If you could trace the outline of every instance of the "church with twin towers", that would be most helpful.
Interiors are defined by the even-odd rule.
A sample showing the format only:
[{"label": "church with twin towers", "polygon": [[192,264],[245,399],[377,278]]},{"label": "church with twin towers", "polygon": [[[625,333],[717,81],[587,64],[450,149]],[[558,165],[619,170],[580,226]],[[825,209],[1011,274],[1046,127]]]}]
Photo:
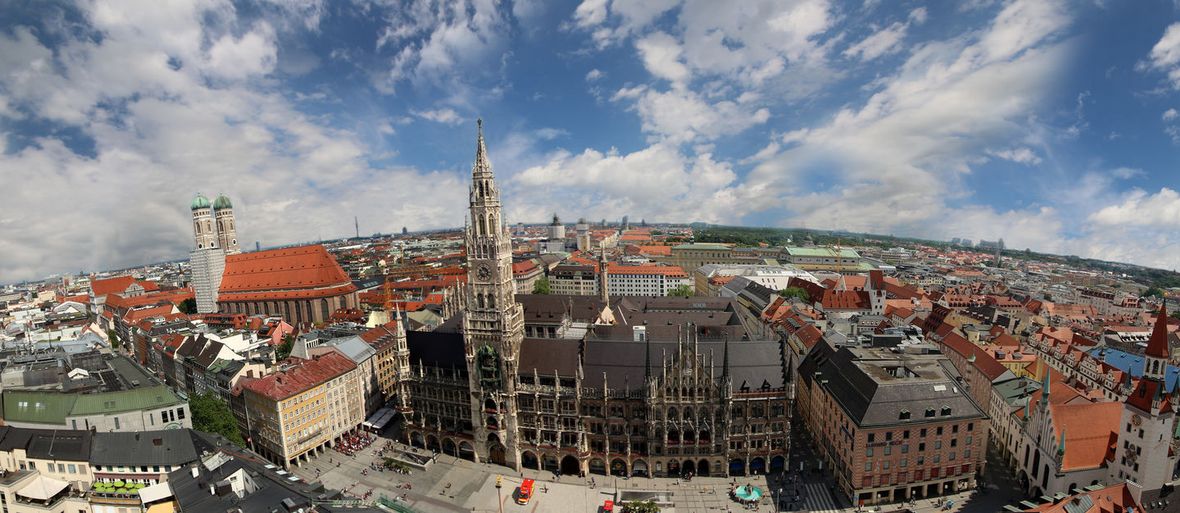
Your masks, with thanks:
[{"label": "church with twin towers", "polygon": [[196,294],[197,312],[202,313],[212,313],[217,311],[217,294],[224,270],[226,256],[240,253],[232,202],[225,194],[221,194],[212,202],[201,193],[197,193],[190,205],[194,240],[194,248],[190,254],[190,264],[192,272],[192,280]]}]

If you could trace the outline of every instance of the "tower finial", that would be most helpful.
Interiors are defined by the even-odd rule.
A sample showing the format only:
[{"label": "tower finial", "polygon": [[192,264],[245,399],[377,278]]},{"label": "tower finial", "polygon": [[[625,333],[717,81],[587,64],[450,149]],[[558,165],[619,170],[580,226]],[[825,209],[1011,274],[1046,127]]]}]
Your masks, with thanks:
[{"label": "tower finial", "polygon": [[487,157],[487,150],[482,131],[482,117],[477,120],[477,151],[474,165],[473,166],[473,174],[477,175],[482,174],[492,174],[492,169]]}]

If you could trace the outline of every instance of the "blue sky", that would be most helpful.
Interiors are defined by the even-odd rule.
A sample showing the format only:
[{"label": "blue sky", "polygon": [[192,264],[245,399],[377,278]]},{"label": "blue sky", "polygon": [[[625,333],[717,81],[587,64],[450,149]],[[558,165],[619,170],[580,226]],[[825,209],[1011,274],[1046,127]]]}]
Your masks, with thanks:
[{"label": "blue sky", "polygon": [[474,120],[482,115],[509,221],[542,221],[555,211],[566,220],[616,218],[848,229],[934,238],[1005,239],[1009,246],[1176,268],[1180,262],[1180,199],[1176,169],[1180,127],[1180,16],[1172,2],[1057,2],[1046,0],[939,2],[799,0],[731,2],[617,1],[206,2],[4,4],[0,26],[0,179],[11,190],[0,215],[0,282],[183,257],[191,245],[187,206],[195,191],[234,198],[241,240],[272,245],[349,235],[356,215],[363,233],[456,226],[463,222],[466,180],[474,150]]}]

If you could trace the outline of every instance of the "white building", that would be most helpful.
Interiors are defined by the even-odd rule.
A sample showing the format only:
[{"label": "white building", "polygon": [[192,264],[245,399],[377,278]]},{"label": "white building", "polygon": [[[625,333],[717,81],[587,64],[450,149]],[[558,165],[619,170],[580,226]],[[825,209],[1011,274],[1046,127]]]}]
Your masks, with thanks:
[{"label": "white building", "polygon": [[816,283],[820,282],[813,274],[790,265],[733,264],[706,264],[694,271],[693,276],[696,290],[700,293],[707,293],[709,280],[716,277],[731,276],[742,276],[753,282],[777,291],[787,288],[791,278],[800,278]]},{"label": "white building", "polygon": [[652,296],[664,296],[674,289],[680,286],[692,287],[691,281],[683,269],[673,266],[641,265],[609,265],[607,283],[609,295]]}]

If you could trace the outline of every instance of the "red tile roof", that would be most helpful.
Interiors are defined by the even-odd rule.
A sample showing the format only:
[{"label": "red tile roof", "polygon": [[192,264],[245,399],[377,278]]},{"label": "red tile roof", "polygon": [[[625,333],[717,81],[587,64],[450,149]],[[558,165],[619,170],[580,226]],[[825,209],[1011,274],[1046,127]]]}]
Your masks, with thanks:
[{"label": "red tile roof", "polygon": [[1092,505],[1085,513],[1121,513],[1127,511],[1143,511],[1139,506],[1127,486],[1125,482],[1088,492],[1084,492],[1054,503],[1041,504],[1033,508],[1024,510],[1027,513],[1072,513],[1078,510],[1079,502],[1075,502],[1081,497],[1088,496]]},{"label": "red tile roof", "polygon": [[972,343],[960,335],[952,332],[942,340],[944,346],[959,354],[969,360],[974,356],[974,360],[969,362],[991,381],[1008,371],[1007,367],[1000,363],[985,349]]},{"label": "red tile roof", "polygon": [[1098,402],[1096,403],[1061,404],[1050,404],[1050,414],[1057,433],[1064,431],[1065,443],[1065,452],[1062,462],[1062,471],[1068,471],[1098,468],[1113,455],[1112,450],[1117,441],[1117,433],[1123,409],[1122,403],[1114,402]]},{"label": "red tile roof", "polygon": [[92,280],[90,285],[94,297],[99,297],[114,293],[123,293],[130,285],[136,281],[135,276],[120,276],[112,278]]},{"label": "red tile roof", "polygon": [[1160,308],[1145,354],[1157,358],[1169,359],[1171,355],[1168,342],[1168,335],[1167,320],[1166,303]]},{"label": "red tile roof", "polygon": [[871,302],[866,292],[858,290],[839,290],[829,289],[824,291],[821,301],[822,307],[826,310],[866,310],[871,308]]},{"label": "red tile roof", "polygon": [[224,273],[219,292],[219,301],[240,301],[328,297],[351,293],[357,290],[345,272],[321,244],[306,246],[262,251],[227,256]]},{"label": "red tile roof", "polygon": [[281,401],[311,389],[355,369],[356,365],[348,358],[337,352],[329,352],[315,357],[311,360],[302,360],[295,358],[290,358],[283,363],[295,365],[285,371],[280,370],[265,377],[245,382],[242,388],[276,401]]}]

